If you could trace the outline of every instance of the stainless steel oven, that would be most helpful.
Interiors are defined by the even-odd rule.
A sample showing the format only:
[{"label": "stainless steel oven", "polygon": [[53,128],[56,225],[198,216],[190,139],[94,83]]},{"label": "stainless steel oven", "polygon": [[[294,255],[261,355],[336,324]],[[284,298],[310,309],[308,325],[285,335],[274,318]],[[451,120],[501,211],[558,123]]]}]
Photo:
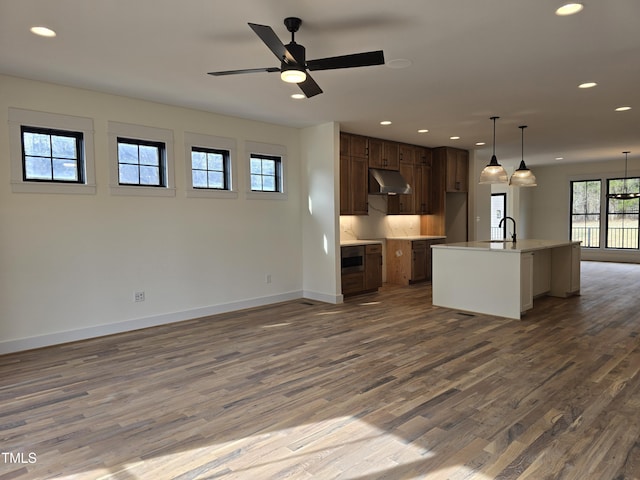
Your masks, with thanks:
[{"label": "stainless steel oven", "polygon": [[341,273],[344,274],[364,271],[364,263],[365,249],[364,245],[358,245],[356,246],[345,246],[341,247]]}]

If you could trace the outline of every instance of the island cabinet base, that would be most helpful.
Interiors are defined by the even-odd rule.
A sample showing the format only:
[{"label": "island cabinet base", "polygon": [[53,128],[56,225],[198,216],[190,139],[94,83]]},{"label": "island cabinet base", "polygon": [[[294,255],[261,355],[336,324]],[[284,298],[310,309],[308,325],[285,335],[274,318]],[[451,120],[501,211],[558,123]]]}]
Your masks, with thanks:
[{"label": "island cabinet base", "polygon": [[432,291],[433,305],[466,311],[499,316],[514,319],[520,319],[523,313],[534,307],[534,298],[544,295],[563,297],[579,294],[580,288],[580,245],[566,242],[558,244],[550,243],[544,247],[522,248],[509,244],[499,249],[485,245],[481,242],[466,242],[461,244],[451,244],[433,247],[433,280]]}]

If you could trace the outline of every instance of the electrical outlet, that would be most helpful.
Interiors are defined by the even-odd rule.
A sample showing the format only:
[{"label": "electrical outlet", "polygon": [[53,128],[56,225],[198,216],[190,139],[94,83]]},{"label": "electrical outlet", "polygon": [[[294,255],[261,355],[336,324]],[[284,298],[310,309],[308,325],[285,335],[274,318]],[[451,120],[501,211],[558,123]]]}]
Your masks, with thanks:
[{"label": "electrical outlet", "polygon": [[137,302],[141,302],[145,301],[145,292],[143,291],[138,291],[134,292],[134,301]]},{"label": "electrical outlet", "polygon": [[272,282],[272,278],[271,274],[267,274],[265,280],[267,284],[270,284]]}]

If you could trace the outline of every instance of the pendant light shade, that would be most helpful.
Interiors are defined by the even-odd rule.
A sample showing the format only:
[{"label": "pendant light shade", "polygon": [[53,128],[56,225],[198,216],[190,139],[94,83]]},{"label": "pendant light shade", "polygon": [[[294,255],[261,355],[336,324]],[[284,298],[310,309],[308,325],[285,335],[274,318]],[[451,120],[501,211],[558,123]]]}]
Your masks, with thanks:
[{"label": "pendant light shade", "polygon": [[508,182],[508,177],[505,170],[498,162],[495,153],[495,121],[500,117],[490,117],[493,122],[493,152],[489,165],[488,163],[481,173],[479,181],[480,184],[499,184]]},{"label": "pendant light shade", "polygon": [[524,129],[528,127],[526,125],[518,127],[521,129],[522,145],[522,158],[520,164],[518,168],[512,175],[509,182],[510,185],[522,187],[530,187],[537,186],[536,179],[535,175],[531,171],[526,165],[524,161]]},{"label": "pendant light shade", "polygon": [[623,192],[619,193],[608,193],[607,198],[611,199],[615,199],[628,200],[638,198],[640,197],[640,192],[629,192],[627,188],[627,169],[628,155],[629,151],[624,151],[626,152],[622,152],[625,156],[625,172],[623,182]]}]

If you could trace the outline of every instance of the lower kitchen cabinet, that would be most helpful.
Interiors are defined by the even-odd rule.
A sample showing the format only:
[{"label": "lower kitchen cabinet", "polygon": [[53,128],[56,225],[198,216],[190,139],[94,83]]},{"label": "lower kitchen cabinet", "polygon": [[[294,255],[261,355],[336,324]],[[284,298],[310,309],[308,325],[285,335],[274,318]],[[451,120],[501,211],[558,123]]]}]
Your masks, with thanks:
[{"label": "lower kitchen cabinet", "polygon": [[386,256],[387,260],[387,282],[392,284],[407,285],[418,282],[431,280],[432,264],[431,245],[438,243],[442,243],[445,239],[440,238],[436,239],[387,239],[386,244],[387,252]]},{"label": "lower kitchen cabinet", "polygon": [[[382,244],[367,244],[361,246],[364,256],[361,268],[354,272],[354,267],[348,268],[348,272],[344,272],[344,266],[341,278],[342,292],[343,296],[355,295],[363,293],[373,292],[382,286]],[[354,247],[345,247],[349,249]]]},{"label": "lower kitchen cabinet", "polygon": [[375,290],[382,286],[382,244],[377,244],[373,245],[365,245],[365,290]]}]

